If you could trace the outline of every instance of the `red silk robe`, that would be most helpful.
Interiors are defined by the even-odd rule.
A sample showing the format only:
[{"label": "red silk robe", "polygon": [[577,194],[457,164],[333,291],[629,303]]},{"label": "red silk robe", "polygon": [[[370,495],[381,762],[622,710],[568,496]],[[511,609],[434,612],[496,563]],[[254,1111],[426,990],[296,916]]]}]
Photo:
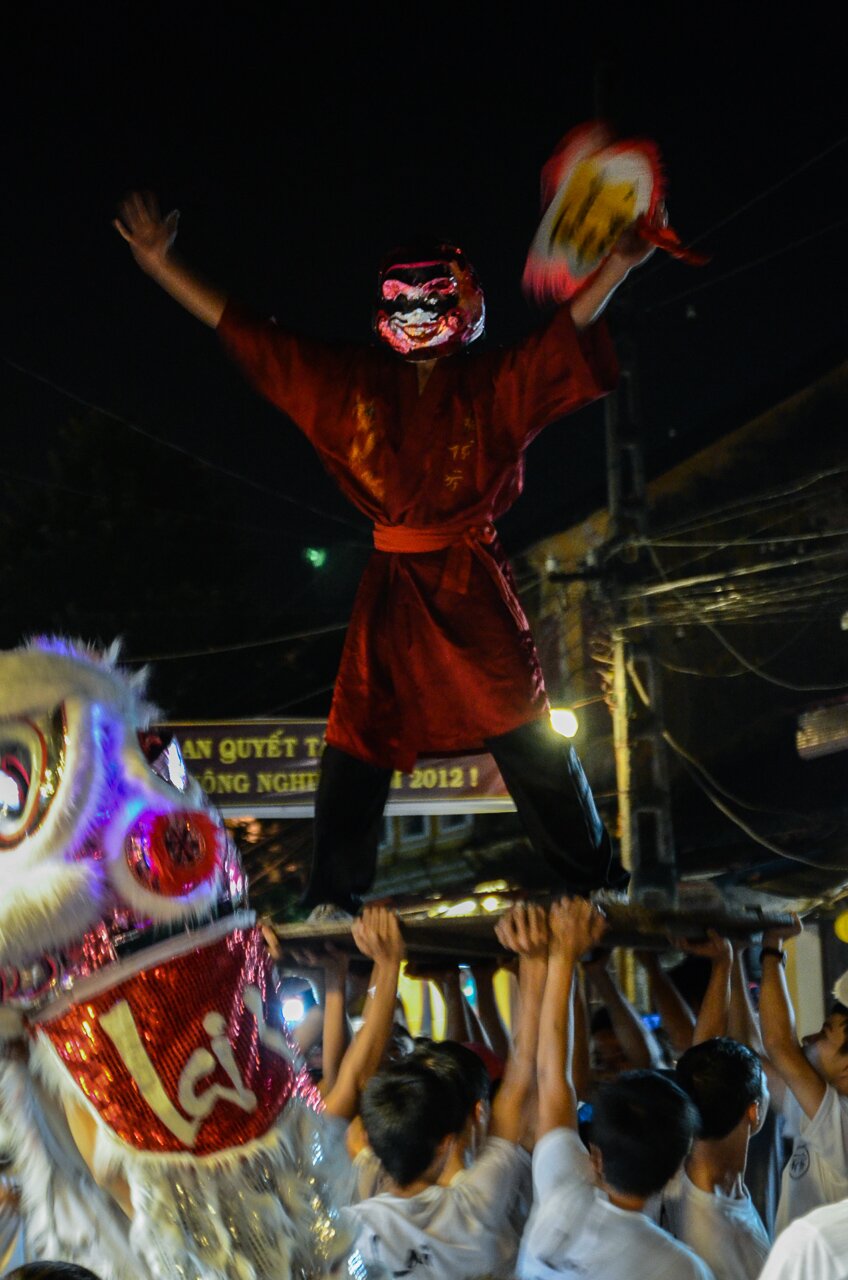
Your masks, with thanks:
[{"label": "red silk robe", "polygon": [[393,539],[392,530],[453,530],[439,550],[373,552],[356,596],[334,692],[326,741],[374,765],[410,770],[419,754],[448,754],[482,749],[484,739],[505,733],[545,714],[548,704],[533,638],[516,596],[510,568],[490,523],[511,506],[523,488],[523,452],[541,428],[611,389],[617,368],[605,328],[596,325],[578,336],[567,308],[560,308],[545,325],[513,348],[466,353],[438,360],[421,395],[415,366],[382,347],[338,346],[301,338],[230,305],[217,330],[226,348],[258,390],[293,420],[315,447],[325,468],[356,507]]}]

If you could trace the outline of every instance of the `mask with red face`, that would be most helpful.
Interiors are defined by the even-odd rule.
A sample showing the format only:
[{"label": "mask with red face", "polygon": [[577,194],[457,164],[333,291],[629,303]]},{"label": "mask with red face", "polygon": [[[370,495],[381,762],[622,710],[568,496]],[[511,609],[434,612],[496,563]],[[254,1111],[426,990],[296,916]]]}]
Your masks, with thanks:
[{"label": "mask with red face", "polygon": [[454,354],[466,347],[483,333],[485,322],[485,300],[476,272],[458,247],[442,243],[398,249],[384,259],[379,278],[379,294],[374,317],[374,328],[379,338],[405,359],[424,360]]}]

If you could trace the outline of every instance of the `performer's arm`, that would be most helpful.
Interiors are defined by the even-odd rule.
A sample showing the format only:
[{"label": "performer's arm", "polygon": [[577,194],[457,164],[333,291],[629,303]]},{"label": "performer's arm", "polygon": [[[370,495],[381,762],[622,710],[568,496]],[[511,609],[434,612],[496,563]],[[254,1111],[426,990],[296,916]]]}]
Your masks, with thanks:
[{"label": "performer's arm", "polygon": [[711,960],[710,978],[701,1004],[693,1034],[693,1046],[702,1043],[708,1039],[727,1036],[729,1010],[732,961],[732,948],[730,942],[713,930],[708,930],[707,942],[697,943],[688,942],[684,947],[687,952]]},{"label": "performer's arm", "polygon": [[470,1010],[462,991],[459,968],[455,966],[438,972],[434,979],[445,1004],[446,1014],[445,1039],[463,1042],[475,1039],[469,1017]]},{"label": "performer's arm", "polygon": [[733,942],[733,963],[731,973],[731,991],[728,1018],[728,1036],[749,1047],[763,1059],[765,1053],[758,1018],[752,1003],[745,964],[745,952],[749,944],[749,939]]},{"label": "performer's arm", "polygon": [[652,1005],[660,1016],[661,1024],[669,1040],[674,1056],[679,1057],[691,1046],[695,1022],[695,1016],[678,989],[660,964],[659,953],[654,951],[640,950],[635,953],[647,974]]},{"label": "performer's arm", "polygon": [[395,1013],[397,988],[404,947],[396,915],[385,907],[368,907],[353,924],[353,936],[359,950],[374,961],[363,1024],[344,1056],[334,1085],[324,1099],[329,1114],[351,1120],[356,1113],[361,1092],[370,1078],[378,1068],[390,1036]]},{"label": "performer's arm", "polygon": [[324,970],[324,1003],[321,1092],[326,1096],[335,1084],[348,1046],[349,1032],[346,1003],[346,985],[348,969],[347,957],[331,948],[327,948]]},{"label": "performer's arm", "polygon": [[758,1016],[753,1006],[745,964],[745,952],[749,944],[749,939],[733,943],[733,966],[731,972],[731,992],[728,1019],[728,1036],[747,1046],[759,1056],[767,1079],[770,1101],[775,1110],[782,1112],[786,1093],[786,1083],[766,1056]]},{"label": "performer's arm", "polygon": [[518,1143],[525,1134],[532,1109],[530,1105],[536,1081],[536,1067],[542,997],[545,985],[548,945],[546,915],[539,905],[519,903],[496,923],[496,934],[503,947],[519,954],[519,1002],[518,1023],[500,1087],[493,1103],[489,1131],[491,1136]]},{"label": "performer's arm", "polygon": [[510,1048],[510,1039],[502,1020],[495,995],[494,982],[497,969],[494,964],[480,961],[471,964],[471,972],[475,982],[477,997],[478,1020],[489,1048],[505,1062]]},{"label": "performer's arm", "polygon": [[597,320],[611,299],[613,294],[631,271],[646,261],[654,251],[654,246],[639,235],[635,230],[631,229],[620,238],[615,248],[592,279],[573,299],[570,305],[572,319],[579,332]]},{"label": "performer's arm", "polygon": [[594,1084],[590,1053],[590,1021],[586,993],[585,975],[579,970],[575,975],[572,1017],[572,1031],[573,1035],[572,1048],[571,1078],[578,1103],[589,1099]]},{"label": "performer's arm", "polygon": [[815,1117],[826,1091],[826,1083],[806,1057],[798,1040],[794,1012],[788,990],[782,962],[778,953],[782,952],[784,939],[800,931],[801,926],[796,917],[795,927],[787,930],[768,930],[763,936],[762,975],[760,994],[760,1013],[762,1036],[767,1057],[772,1066],[792,1092],[807,1117],[811,1119]]},{"label": "performer's arm", "polygon": [[637,1069],[646,1069],[658,1066],[662,1060],[662,1054],[656,1039],[644,1023],[636,1010],[623,994],[607,967],[611,952],[605,948],[583,964],[584,975],[597,996],[608,1012],[612,1029],[632,1068]]},{"label": "performer's arm", "polygon": [[179,215],[176,209],[163,218],[155,197],[148,193],[132,193],[121,204],[119,217],[112,224],[128,244],[138,265],[183,307],[209,327],[216,328],[224,311],[227,299],[223,292],[207,283],[183,263],[173,250]]},{"label": "performer's arm", "polygon": [[577,1106],[572,1074],[573,1026],[573,996],[577,963],[581,955],[599,942],[607,923],[599,911],[585,899],[575,898],[553,903],[549,918],[549,944],[547,976],[541,1004],[537,1075],[538,1079],[538,1115],[537,1140],[553,1129],[561,1127],[577,1129]]}]

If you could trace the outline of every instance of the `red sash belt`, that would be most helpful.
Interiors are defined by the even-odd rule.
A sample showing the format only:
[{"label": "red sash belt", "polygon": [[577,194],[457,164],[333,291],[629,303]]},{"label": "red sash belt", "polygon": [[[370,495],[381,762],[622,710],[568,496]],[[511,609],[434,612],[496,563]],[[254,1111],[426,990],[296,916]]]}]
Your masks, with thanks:
[{"label": "red sash belt", "polygon": [[440,589],[467,594],[472,554],[483,565],[520,629],[527,630],[528,623],[514,592],[500,565],[485,548],[497,539],[496,529],[490,520],[477,525],[456,524],[431,527],[393,526],[375,523],[373,530],[374,547],[380,551],[398,553],[421,553],[450,549],[440,583]]}]

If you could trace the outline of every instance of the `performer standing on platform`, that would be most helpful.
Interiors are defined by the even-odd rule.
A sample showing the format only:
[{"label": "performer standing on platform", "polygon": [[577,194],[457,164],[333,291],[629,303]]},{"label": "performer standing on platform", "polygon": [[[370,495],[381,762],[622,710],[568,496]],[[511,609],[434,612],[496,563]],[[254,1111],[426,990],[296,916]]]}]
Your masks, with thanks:
[{"label": "performer standing on platform", "polygon": [[316,803],[314,858],[304,903],[355,909],[373,881],[381,821],[393,770],[410,771],[418,755],[491,751],[534,847],[548,861],[557,888],[582,893],[621,879],[577,753],[550,727],[546,692],[535,647],[494,522],[522,492],[524,450],[542,428],[612,389],[616,375],[615,357],[604,327],[593,324],[617,287],[653,250],[634,229],[626,233],[582,291],[526,339],[506,350],[469,350],[485,327],[484,296],[474,269],[455,244],[417,244],[387,255],[381,268],[374,326],[381,344],[373,347],[334,345],[304,338],[251,315],[198,277],[173,252],[179,214],[161,215],[153,197],[135,193],[124,202],[115,225],[143,270],[198,319],[218,330],[225,347],[253,384],[303,431],[344,493],[373,523],[375,548],[358,589],[334,693]]}]

